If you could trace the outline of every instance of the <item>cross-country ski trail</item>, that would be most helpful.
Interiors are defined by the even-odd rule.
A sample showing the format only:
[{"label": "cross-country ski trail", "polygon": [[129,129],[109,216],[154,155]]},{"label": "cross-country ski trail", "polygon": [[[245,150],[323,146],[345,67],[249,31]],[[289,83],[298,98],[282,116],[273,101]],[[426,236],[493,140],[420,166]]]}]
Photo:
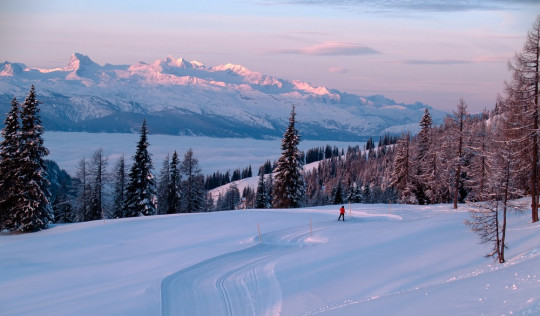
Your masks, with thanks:
[{"label": "cross-country ski trail", "polygon": [[262,242],[245,249],[221,255],[199,263],[170,275],[162,281],[161,288],[162,316],[185,315],[274,315],[279,313],[281,309],[282,298],[281,289],[274,272],[275,262],[281,257],[302,248],[305,244],[303,240],[309,235],[303,226],[262,235]]}]

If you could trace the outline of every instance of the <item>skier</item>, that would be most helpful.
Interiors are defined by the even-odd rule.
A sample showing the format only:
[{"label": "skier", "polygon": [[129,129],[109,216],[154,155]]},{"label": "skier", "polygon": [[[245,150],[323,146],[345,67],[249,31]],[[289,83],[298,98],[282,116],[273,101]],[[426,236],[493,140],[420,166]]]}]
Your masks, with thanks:
[{"label": "skier", "polygon": [[338,221],[342,218],[344,222],[345,209],[344,206],[341,206],[340,210],[340,214],[338,218]]}]

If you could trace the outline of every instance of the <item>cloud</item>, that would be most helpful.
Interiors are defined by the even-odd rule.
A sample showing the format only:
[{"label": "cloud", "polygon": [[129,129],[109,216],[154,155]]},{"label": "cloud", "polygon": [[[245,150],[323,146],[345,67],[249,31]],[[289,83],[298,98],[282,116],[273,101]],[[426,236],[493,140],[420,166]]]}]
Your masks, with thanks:
[{"label": "cloud", "polygon": [[328,72],[335,73],[341,73],[343,74],[348,72],[349,70],[347,68],[339,67],[332,67],[328,69],[330,71]]},{"label": "cloud", "polygon": [[484,55],[474,58],[474,62],[477,63],[497,63],[504,62],[508,61],[509,57],[510,56],[503,55],[499,56],[493,55]]},{"label": "cloud", "polygon": [[308,55],[331,56],[344,56],[376,54],[380,54],[380,52],[370,47],[354,43],[340,42],[325,42],[320,44],[308,47],[297,49],[284,49],[272,50],[271,53],[280,54],[289,54]]},{"label": "cloud", "polygon": [[400,62],[404,64],[415,65],[451,65],[468,64],[472,63],[471,61],[463,60],[408,60]]},{"label": "cloud", "polygon": [[484,55],[478,56],[470,60],[452,59],[425,59],[403,60],[390,60],[378,61],[384,63],[396,64],[413,65],[462,65],[468,64],[489,63],[499,63],[508,60],[507,56]]},{"label": "cloud", "polygon": [[505,9],[537,4],[537,0],[515,0],[511,1],[503,0],[479,0],[475,1],[463,0],[411,0],[407,1],[401,0],[381,0],[377,1],[369,0],[266,0],[266,3],[272,3],[285,4],[331,6],[343,8],[355,8],[364,12],[377,12],[381,13],[388,12],[401,12],[405,11],[416,12],[457,12],[478,10],[481,11],[504,10]]}]

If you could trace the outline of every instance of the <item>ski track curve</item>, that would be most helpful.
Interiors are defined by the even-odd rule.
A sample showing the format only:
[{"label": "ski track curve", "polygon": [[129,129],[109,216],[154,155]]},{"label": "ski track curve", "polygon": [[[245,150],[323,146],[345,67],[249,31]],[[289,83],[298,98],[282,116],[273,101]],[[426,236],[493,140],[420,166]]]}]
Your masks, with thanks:
[{"label": "ski track curve", "polygon": [[274,272],[275,263],[277,258],[304,247],[303,240],[310,234],[305,232],[305,228],[298,227],[262,234],[262,242],[245,249],[224,254],[204,261],[172,274],[165,278],[161,284],[161,308],[163,316],[184,315],[275,315],[281,311],[282,297],[281,289]]}]

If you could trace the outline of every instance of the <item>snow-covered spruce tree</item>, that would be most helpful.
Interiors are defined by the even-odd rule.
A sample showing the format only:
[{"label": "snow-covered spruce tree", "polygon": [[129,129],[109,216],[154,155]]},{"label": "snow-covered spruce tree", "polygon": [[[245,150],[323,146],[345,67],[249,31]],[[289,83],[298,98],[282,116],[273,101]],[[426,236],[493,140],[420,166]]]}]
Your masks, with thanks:
[{"label": "snow-covered spruce tree", "polygon": [[167,204],[168,208],[166,211],[167,214],[172,214],[180,212],[181,208],[182,191],[181,190],[182,177],[180,171],[180,164],[177,152],[175,150],[172,157],[169,169],[169,186],[167,189]]},{"label": "snow-covered spruce tree", "polygon": [[276,173],[273,188],[273,206],[276,208],[296,208],[302,206],[305,195],[305,185],[302,173],[302,163],[300,159],[300,153],[298,149],[298,145],[300,141],[300,137],[295,127],[295,108],[293,105],[288,127],[283,137],[281,144],[282,154],[278,160],[277,165],[274,171]]},{"label": "snow-covered spruce tree", "polygon": [[369,182],[364,184],[362,194],[362,199],[363,203],[367,204],[371,204],[372,203],[372,199],[371,186]]},{"label": "snow-covered spruce tree", "polygon": [[267,204],[266,208],[272,208],[272,198],[274,185],[272,173],[270,172],[269,174],[265,175],[264,186],[265,186],[266,194],[266,198]]},{"label": "snow-covered spruce tree", "polygon": [[125,209],[124,211],[125,201],[125,192],[127,184],[127,179],[125,167],[125,157],[123,153],[116,163],[114,174],[115,176],[113,204],[113,218],[120,218],[124,217]]},{"label": "snow-covered spruce tree", "polygon": [[343,204],[344,202],[344,200],[343,195],[344,197],[343,187],[341,181],[338,181],[338,184],[332,190],[332,195],[331,200],[332,198],[332,204],[336,205],[339,204]]},{"label": "snow-covered spruce tree", "polygon": [[432,119],[428,109],[426,108],[423,116],[420,122],[420,126],[421,130],[417,136],[417,149],[416,154],[413,160],[413,164],[415,170],[413,190],[419,205],[431,204],[430,197],[432,191],[431,187],[433,175],[431,153],[431,141]]},{"label": "snow-covered spruce tree", "polygon": [[400,203],[413,204],[417,202],[412,191],[413,177],[413,173],[411,165],[410,152],[410,135],[407,133],[402,136],[401,139],[397,142],[393,165],[393,172],[390,185],[396,188],[400,196]]},{"label": "snow-covered spruce tree", "polygon": [[17,172],[20,158],[18,152],[20,146],[19,135],[20,124],[19,119],[20,106],[15,97],[11,102],[11,108],[4,121],[4,127],[1,132],[2,138],[0,145],[0,231],[2,231],[4,224],[11,212],[17,205],[20,194],[17,190],[21,187],[18,183],[19,179]]},{"label": "snow-covered spruce tree", "polygon": [[163,162],[158,181],[157,188],[157,214],[166,214],[168,209],[168,204],[167,197],[170,184],[170,163],[169,154],[167,154]]},{"label": "snow-covered spruce tree", "polygon": [[520,114],[521,126],[517,127],[520,131],[517,140],[519,139],[521,144],[519,148],[526,149],[520,151],[523,162],[529,181],[528,189],[531,199],[532,222],[536,222],[539,220],[538,211],[538,202],[540,191],[540,178],[538,165],[540,165],[539,140],[539,98],[540,72],[540,16],[537,16],[536,20],[529,31],[523,48],[521,52],[516,54],[512,62],[508,63],[510,71],[512,72],[512,80],[506,84],[506,109],[508,111]]},{"label": "snow-covered spruce tree", "polygon": [[17,175],[19,178],[17,192],[21,192],[17,204],[12,210],[5,223],[7,228],[13,231],[28,232],[37,231],[46,228],[49,222],[53,220],[53,210],[48,198],[50,194],[48,190],[49,183],[46,177],[46,163],[44,158],[49,152],[47,148],[43,146],[43,140],[42,136],[43,130],[38,108],[39,102],[36,98],[35,89],[33,85],[21,108],[21,120],[19,156],[20,157],[19,164],[17,168]]},{"label": "snow-covered spruce tree", "polygon": [[186,153],[180,167],[180,171],[184,179],[182,182],[182,211],[189,213],[202,211],[204,207],[205,192],[204,191],[204,177],[198,163],[198,159],[195,158],[191,147]]},{"label": "snow-covered spruce tree", "polygon": [[133,158],[133,162],[128,177],[128,184],[126,188],[126,217],[147,216],[156,214],[156,202],[157,204],[155,179],[151,171],[152,167],[151,155],[148,151],[149,144],[147,137],[148,131],[145,119],[143,121],[140,134],[140,139],[137,145],[136,152]]},{"label": "snow-covered spruce tree", "polygon": [[259,172],[259,177],[256,191],[255,204],[255,208],[260,209],[262,209],[267,208],[266,191],[264,183],[264,171],[261,169]]},{"label": "snow-covered spruce tree", "polygon": [[350,203],[361,203],[362,201],[362,196],[360,192],[360,186],[356,183],[354,182],[349,185],[347,200]]}]

